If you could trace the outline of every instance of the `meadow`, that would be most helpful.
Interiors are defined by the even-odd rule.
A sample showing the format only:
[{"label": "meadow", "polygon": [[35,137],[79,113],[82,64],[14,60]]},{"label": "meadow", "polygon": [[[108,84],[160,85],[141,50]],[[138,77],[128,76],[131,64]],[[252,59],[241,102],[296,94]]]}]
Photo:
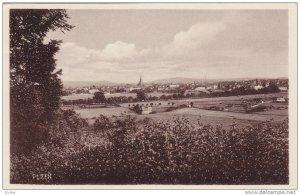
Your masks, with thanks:
[{"label": "meadow", "polygon": [[[75,108],[75,111],[80,114],[81,117],[88,119],[89,123],[92,124],[97,116],[103,115],[108,117],[117,116],[121,117],[127,115],[133,115],[140,119],[147,117],[157,121],[169,121],[179,117],[186,117],[193,122],[200,118],[206,123],[212,124],[214,125],[221,124],[227,127],[233,122],[235,122],[243,126],[250,124],[257,124],[263,121],[269,120],[275,122],[281,122],[288,118],[288,114],[287,103],[277,103],[271,102],[272,98],[280,96],[287,97],[287,94],[260,94],[256,95],[238,96],[210,98],[193,99],[173,100],[167,101],[145,102],[128,103],[120,104],[121,107],[100,108],[86,109]],[[219,111],[202,109],[206,106],[217,105],[239,105],[242,100],[252,100],[256,98],[260,98],[270,102],[265,103],[272,106],[272,110],[266,110],[262,112],[247,113]],[[167,107],[175,107],[182,104],[189,105],[191,101],[195,104],[193,108],[185,108],[177,109],[167,112],[161,112],[145,115],[139,115],[129,109],[133,104],[148,105],[152,103],[156,105],[160,102],[161,106],[156,109],[164,109]],[[170,105],[172,101],[175,105]]]}]

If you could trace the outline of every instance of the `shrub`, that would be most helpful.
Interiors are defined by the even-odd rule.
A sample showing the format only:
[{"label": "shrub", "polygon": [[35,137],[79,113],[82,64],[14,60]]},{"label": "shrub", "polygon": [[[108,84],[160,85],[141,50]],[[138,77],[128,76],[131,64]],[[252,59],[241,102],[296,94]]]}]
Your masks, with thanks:
[{"label": "shrub", "polygon": [[[192,124],[187,118],[178,118],[170,122],[155,122],[150,119],[138,120],[130,116],[107,118],[101,115],[95,122],[93,127],[95,131],[94,137],[99,136],[96,132],[101,132],[102,141],[97,146],[87,147],[82,144],[72,150],[57,151],[49,146],[40,147],[30,156],[13,156],[11,166],[13,183],[40,183],[27,176],[39,169],[42,172],[51,172],[54,178],[47,183],[66,184],[99,184],[103,183],[110,184],[288,184],[288,121],[278,124],[274,124],[270,122],[265,122],[253,127],[238,128],[237,124],[233,123],[230,129],[225,129],[220,125],[215,126],[202,124],[200,119],[197,124]],[[85,133],[80,136],[85,137]]]},{"label": "shrub", "polygon": [[[134,105],[131,109],[132,110],[138,114],[141,114],[142,112],[142,108],[143,107],[139,106],[139,104]],[[142,105],[143,105],[143,104],[142,103]]]}]

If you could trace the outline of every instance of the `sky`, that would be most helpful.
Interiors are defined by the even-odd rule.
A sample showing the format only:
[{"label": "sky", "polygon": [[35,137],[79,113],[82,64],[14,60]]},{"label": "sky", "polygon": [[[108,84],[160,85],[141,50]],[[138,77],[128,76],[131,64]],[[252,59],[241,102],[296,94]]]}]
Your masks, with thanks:
[{"label": "sky", "polygon": [[63,69],[62,81],[90,81],[137,82],[141,73],[144,81],[177,77],[208,79],[245,78],[275,78],[288,76],[288,14],[286,10],[67,10],[69,17],[68,23],[75,26],[73,30],[63,33],[57,31],[48,33],[46,40],[57,39],[64,41],[55,57],[57,61],[57,67]]}]

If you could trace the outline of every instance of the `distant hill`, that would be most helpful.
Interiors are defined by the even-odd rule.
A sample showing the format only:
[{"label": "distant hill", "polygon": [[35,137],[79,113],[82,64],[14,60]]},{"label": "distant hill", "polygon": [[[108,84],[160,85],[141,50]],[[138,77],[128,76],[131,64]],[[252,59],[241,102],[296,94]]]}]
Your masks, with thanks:
[{"label": "distant hill", "polygon": [[118,83],[111,82],[107,81],[63,81],[63,84],[64,88],[68,88],[83,87],[89,87],[94,85],[97,86],[108,86],[121,85]]},{"label": "distant hill", "polygon": [[[208,83],[212,83],[224,81],[235,81],[250,80],[257,79],[255,78],[235,78],[229,79],[231,78],[225,79],[206,79],[192,78],[178,77],[174,77],[172,78],[162,79],[151,81],[145,82],[143,83],[147,85],[156,84],[186,84],[195,82],[196,83],[201,83],[205,82]],[[128,85],[126,84],[132,85],[136,85],[136,83],[122,83],[106,81],[63,81],[64,88],[68,88],[85,87],[89,87],[94,85],[97,86],[115,86]],[[289,79],[285,77],[281,77],[281,78],[276,78],[278,79]],[[272,78],[256,78],[258,79],[272,79]],[[273,79],[277,79],[275,78],[273,78]]]},{"label": "distant hill", "polygon": [[202,79],[191,78],[179,77],[175,77],[173,78],[163,79],[155,80],[147,83],[165,84],[169,84],[173,83],[174,84],[179,83],[184,84],[196,82],[197,83],[201,83],[206,81],[207,82],[214,82],[218,80],[212,79],[204,79],[206,80]]},{"label": "distant hill", "polygon": [[208,83],[212,83],[226,81],[241,81],[246,80],[263,79],[287,79],[286,77],[276,78],[237,78],[219,79],[203,79],[193,78],[177,77],[173,77],[175,78],[162,79],[151,81],[146,83],[153,84],[153,83],[158,84],[182,84],[193,83],[193,82],[197,83],[201,83],[205,82]]}]

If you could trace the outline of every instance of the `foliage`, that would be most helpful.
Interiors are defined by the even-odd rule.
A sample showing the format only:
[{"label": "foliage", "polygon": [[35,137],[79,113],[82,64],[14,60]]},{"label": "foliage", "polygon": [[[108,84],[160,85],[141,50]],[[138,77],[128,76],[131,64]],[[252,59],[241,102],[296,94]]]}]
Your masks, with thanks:
[{"label": "foliage", "polygon": [[[50,146],[43,146],[30,155],[26,156],[13,156],[11,170],[12,174],[11,179],[12,183],[44,183],[67,184],[288,184],[288,121],[278,124],[270,122],[265,122],[253,127],[239,128],[234,122],[229,130],[225,130],[220,124],[215,127],[202,124],[200,118],[197,124],[191,124],[187,118],[178,118],[170,122],[154,122],[150,119],[138,120],[130,116],[108,118],[101,115],[90,128],[87,133],[79,133],[81,137],[75,140],[90,140],[84,145],[84,141],[77,143],[78,147],[73,144],[64,145],[58,152],[53,152]],[[52,173],[52,179],[48,181],[37,181],[29,177],[38,168],[39,172]],[[79,119],[72,112],[62,114],[67,117],[62,119],[68,129],[74,124],[81,124],[70,120],[68,116]],[[88,126],[76,125],[77,130],[87,128]],[[73,150],[65,148],[77,148]]]},{"label": "foliage", "polygon": [[137,96],[137,100],[140,101],[146,100],[147,97],[146,96],[145,92],[144,92],[141,90],[140,90],[136,92]]},{"label": "foliage", "polygon": [[141,114],[142,112],[142,106],[141,106],[138,104],[134,105],[131,109],[132,110],[138,114]]},{"label": "foliage", "polygon": [[56,10],[38,9],[34,10],[28,9],[12,9],[10,12],[10,19],[9,23],[10,31],[10,96],[11,141],[11,145],[18,145],[21,149],[21,145],[25,148],[29,149],[30,145],[34,145],[39,139],[47,138],[47,130],[42,128],[44,124],[49,122],[59,107],[59,102],[62,91],[62,84],[59,75],[63,72],[60,70],[56,70],[56,64],[54,56],[59,49],[60,41],[55,40],[45,43],[44,39],[49,31],[61,30],[62,31],[67,31],[73,28],[66,21],[68,17],[65,10]]},{"label": "foliage", "polygon": [[187,105],[183,104],[181,104],[181,105],[173,107],[168,107],[165,111],[165,112],[169,112],[175,110],[184,108],[189,107]]},{"label": "foliage", "polygon": [[106,98],[105,97],[104,92],[95,92],[93,98],[96,102],[101,103],[105,103],[106,102]]}]

